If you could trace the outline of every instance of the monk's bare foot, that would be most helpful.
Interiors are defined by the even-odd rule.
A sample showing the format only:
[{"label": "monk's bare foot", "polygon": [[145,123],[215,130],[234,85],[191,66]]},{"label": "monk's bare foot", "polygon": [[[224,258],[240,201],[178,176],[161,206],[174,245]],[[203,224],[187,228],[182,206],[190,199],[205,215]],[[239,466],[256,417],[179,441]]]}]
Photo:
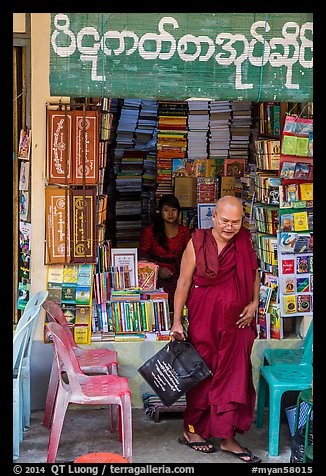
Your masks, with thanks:
[{"label": "monk's bare foot", "polygon": [[[187,431],[184,431],[184,437],[188,442],[191,446],[193,443],[197,443],[191,447],[197,451],[206,452],[214,450],[214,446],[208,442],[207,441],[207,440],[200,435],[195,433],[191,433]],[[203,443],[201,444],[198,443]]]},{"label": "monk's bare foot", "polygon": [[226,451],[233,453],[236,456],[240,459],[245,462],[259,462],[260,460],[261,459],[256,456],[252,455],[252,454],[248,448],[245,448],[240,445],[234,438],[226,438],[228,439],[223,439],[220,444],[220,449]]}]

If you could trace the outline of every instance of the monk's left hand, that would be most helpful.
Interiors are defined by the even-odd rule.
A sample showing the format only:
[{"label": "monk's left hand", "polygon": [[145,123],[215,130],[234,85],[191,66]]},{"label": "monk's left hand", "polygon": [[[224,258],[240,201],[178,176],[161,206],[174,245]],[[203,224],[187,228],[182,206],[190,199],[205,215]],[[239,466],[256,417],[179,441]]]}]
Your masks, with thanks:
[{"label": "monk's left hand", "polygon": [[240,328],[242,328],[250,325],[253,318],[254,318],[256,309],[258,307],[253,303],[249,303],[243,310],[240,315],[240,319],[236,322],[236,325]]}]

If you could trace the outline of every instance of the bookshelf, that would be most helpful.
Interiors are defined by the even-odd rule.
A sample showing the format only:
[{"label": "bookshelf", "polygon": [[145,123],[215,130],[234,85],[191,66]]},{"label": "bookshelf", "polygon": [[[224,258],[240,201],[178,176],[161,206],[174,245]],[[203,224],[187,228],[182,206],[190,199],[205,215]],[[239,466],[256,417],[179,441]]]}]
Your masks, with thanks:
[{"label": "bookshelf", "polygon": [[[313,221],[313,201],[304,199],[312,199],[312,188],[313,156],[312,120],[300,118],[307,105],[284,103],[261,103],[255,107],[258,112],[258,126],[254,140],[254,149],[256,161],[255,192],[254,214],[257,227],[257,253],[260,263],[262,283],[261,288],[261,303],[258,313],[259,336],[263,339],[274,338],[276,333],[276,338],[288,337],[299,333],[300,323],[306,316],[312,317],[312,275],[313,271],[311,246]],[[303,255],[296,255],[294,249],[297,241],[296,251],[300,250]],[[311,150],[309,153],[309,133],[311,131]],[[306,133],[296,134],[298,129]],[[275,125],[275,115],[277,120]]]}]

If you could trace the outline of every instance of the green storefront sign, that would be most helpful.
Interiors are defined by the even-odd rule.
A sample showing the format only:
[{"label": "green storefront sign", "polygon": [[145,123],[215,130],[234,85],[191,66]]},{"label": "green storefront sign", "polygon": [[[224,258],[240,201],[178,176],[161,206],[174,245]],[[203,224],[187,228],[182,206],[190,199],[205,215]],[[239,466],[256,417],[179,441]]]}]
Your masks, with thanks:
[{"label": "green storefront sign", "polygon": [[51,15],[50,60],[50,91],[53,96],[115,97],[164,99],[209,98],[220,100],[279,101],[313,101],[313,13],[64,13],[55,13]]}]

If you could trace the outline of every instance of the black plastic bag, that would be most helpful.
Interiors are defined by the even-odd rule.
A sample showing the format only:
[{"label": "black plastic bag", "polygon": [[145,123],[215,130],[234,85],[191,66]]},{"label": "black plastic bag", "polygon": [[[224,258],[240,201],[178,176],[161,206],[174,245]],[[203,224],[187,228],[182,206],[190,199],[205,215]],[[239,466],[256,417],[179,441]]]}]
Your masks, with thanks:
[{"label": "black plastic bag", "polygon": [[[291,448],[291,452],[290,463],[303,463],[304,453],[305,431],[305,426],[304,426],[300,428],[299,428],[295,434],[292,439]],[[309,427],[308,442],[308,446],[312,444],[313,440],[312,431],[312,423],[311,421]]]},{"label": "black plastic bag", "polygon": [[189,390],[201,381],[212,375],[212,373],[205,362],[194,348],[189,342],[173,340],[169,342],[158,352],[144,363],[138,370],[142,376],[165,405],[170,406]]}]

